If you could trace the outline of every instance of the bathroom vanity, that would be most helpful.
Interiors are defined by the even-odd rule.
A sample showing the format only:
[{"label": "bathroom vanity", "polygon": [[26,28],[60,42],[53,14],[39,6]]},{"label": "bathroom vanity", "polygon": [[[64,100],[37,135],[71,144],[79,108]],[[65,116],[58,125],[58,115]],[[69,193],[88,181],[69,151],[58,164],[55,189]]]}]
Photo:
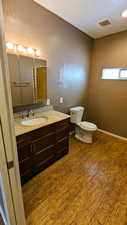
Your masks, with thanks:
[{"label": "bathroom vanity", "polygon": [[[21,113],[20,117],[15,121],[15,126],[17,145],[19,164],[21,178],[22,184],[26,181],[31,177],[51,164],[64,155],[68,153],[69,127],[69,116],[65,114],[58,112],[53,109],[42,113],[43,109],[41,107],[39,115],[35,115],[35,117],[31,119],[33,112],[30,116],[31,109],[29,112],[28,108],[32,106],[35,109],[39,104],[43,105],[47,100],[47,61],[42,59],[8,53],[8,60],[10,75],[10,79],[12,99],[13,106],[14,112],[25,111]],[[25,112],[29,114],[24,117]]]},{"label": "bathroom vanity", "polygon": [[26,127],[21,125],[17,122],[16,129],[17,134],[16,136],[19,161],[19,165],[21,178],[22,183],[26,182],[27,180],[38,172],[44,169],[63,156],[68,153],[69,147],[69,131],[70,119],[68,115],[62,113],[56,112],[61,115],[63,116],[59,117],[59,115],[55,116],[48,116],[48,122],[42,125],[29,127],[31,126]]}]

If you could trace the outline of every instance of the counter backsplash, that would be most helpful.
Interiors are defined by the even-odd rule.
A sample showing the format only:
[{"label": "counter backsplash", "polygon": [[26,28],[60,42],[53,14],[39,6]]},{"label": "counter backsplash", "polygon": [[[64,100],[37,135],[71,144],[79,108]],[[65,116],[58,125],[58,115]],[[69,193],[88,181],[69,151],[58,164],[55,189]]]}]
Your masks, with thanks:
[{"label": "counter backsplash", "polygon": [[[34,109],[31,110],[36,114],[37,113],[45,112],[46,111],[53,110],[53,106],[51,105],[47,106],[45,106]],[[14,113],[14,119],[16,119],[21,118],[22,114],[22,112],[18,112],[16,113]],[[23,112],[26,111],[27,111],[27,109],[23,111]]]}]

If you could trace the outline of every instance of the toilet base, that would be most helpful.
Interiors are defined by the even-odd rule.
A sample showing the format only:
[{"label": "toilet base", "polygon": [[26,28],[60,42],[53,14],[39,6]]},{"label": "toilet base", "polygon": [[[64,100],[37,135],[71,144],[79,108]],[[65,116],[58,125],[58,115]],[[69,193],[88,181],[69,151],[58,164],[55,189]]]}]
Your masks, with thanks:
[{"label": "toilet base", "polygon": [[76,127],[76,129],[75,138],[85,143],[92,144],[93,142],[93,131],[86,131],[80,128],[81,127]]}]

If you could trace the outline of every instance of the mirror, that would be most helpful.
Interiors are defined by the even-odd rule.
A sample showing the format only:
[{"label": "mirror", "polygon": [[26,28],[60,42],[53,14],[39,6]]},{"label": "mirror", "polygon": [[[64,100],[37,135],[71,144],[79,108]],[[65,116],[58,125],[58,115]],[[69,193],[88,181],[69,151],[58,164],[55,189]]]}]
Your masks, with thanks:
[{"label": "mirror", "polygon": [[25,106],[38,103],[41,103],[47,100],[47,64],[46,60],[38,59],[26,56],[13,54],[8,53],[8,60],[10,76],[11,87],[12,99],[13,107],[21,106]]}]

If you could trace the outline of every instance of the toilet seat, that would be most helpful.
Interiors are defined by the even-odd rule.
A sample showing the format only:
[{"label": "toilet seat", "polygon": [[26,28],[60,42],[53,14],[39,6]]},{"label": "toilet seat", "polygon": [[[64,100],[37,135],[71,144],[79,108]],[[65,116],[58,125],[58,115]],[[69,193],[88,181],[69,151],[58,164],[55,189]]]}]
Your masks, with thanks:
[{"label": "toilet seat", "polygon": [[97,127],[95,124],[85,121],[81,122],[80,121],[77,125],[83,129],[89,131],[94,131],[98,128]]}]

